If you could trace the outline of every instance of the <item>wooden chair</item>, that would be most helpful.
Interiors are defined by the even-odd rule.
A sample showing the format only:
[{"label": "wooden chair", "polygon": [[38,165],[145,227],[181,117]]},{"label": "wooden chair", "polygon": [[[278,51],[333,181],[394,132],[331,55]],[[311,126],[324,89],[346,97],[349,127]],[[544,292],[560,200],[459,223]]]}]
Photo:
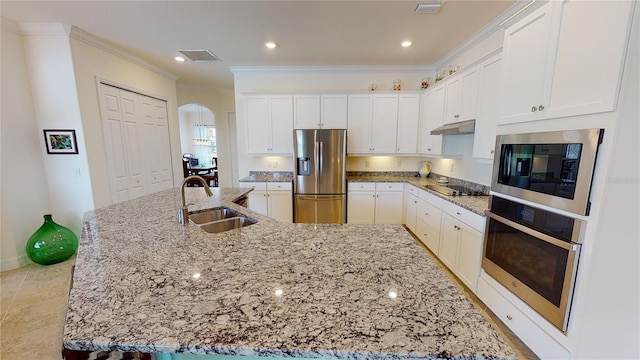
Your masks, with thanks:
[{"label": "wooden chair", "polygon": [[218,166],[217,157],[212,157],[212,161],[211,163],[213,167],[213,169],[210,173],[201,175],[199,175],[203,178],[208,182],[210,186],[217,187],[219,186],[218,181]]},{"label": "wooden chair", "polygon": [[[190,160],[188,159],[183,158],[182,162],[183,176],[185,178],[189,176],[190,176]],[[196,186],[200,186],[199,182],[195,180],[191,180],[187,182],[186,186],[191,187]]]}]

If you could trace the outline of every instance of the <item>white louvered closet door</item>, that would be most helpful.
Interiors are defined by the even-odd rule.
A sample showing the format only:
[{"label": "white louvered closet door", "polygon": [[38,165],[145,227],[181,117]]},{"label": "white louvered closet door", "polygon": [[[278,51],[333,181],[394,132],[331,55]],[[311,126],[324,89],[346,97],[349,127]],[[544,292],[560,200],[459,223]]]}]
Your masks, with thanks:
[{"label": "white louvered closet door", "polygon": [[172,187],[172,177],[167,113],[166,102],[132,92],[120,89],[100,83],[100,101],[103,132],[112,202],[117,203],[166,189]]}]

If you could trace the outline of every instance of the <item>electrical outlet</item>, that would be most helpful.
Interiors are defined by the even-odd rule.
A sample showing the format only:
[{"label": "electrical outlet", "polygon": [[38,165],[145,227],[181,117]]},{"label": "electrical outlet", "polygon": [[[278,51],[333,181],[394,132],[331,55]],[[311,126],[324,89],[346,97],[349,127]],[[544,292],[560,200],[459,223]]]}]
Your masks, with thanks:
[{"label": "electrical outlet", "polygon": [[75,174],[75,177],[81,177],[81,171],[79,167],[78,167],[74,169],[75,171],[74,170]]},{"label": "electrical outlet", "polygon": [[365,160],[365,167],[368,168],[370,167],[370,163],[369,160]]},{"label": "electrical outlet", "polygon": [[454,170],[454,163],[451,163],[450,166],[449,172],[453,172]]},{"label": "electrical outlet", "polygon": [[397,168],[401,168],[402,164],[402,160],[397,160]]},{"label": "electrical outlet", "polygon": [[278,168],[278,161],[274,161],[273,164],[273,168]]}]

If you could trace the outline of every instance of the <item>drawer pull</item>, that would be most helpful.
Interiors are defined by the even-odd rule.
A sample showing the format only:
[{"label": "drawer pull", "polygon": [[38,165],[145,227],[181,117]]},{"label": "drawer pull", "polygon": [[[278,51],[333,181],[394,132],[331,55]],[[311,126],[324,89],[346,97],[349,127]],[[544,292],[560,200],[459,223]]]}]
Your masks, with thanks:
[{"label": "drawer pull", "polygon": [[506,316],[508,320],[512,320],[513,319],[511,315],[508,315]]},{"label": "drawer pull", "polygon": [[456,212],[457,215],[461,215],[461,213],[460,212]]}]

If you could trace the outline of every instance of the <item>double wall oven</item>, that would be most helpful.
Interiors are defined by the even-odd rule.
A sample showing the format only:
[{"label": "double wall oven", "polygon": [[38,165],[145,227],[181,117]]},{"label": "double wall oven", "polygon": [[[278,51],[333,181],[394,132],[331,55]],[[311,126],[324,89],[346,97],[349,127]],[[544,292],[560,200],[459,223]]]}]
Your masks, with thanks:
[{"label": "double wall oven", "polygon": [[589,195],[599,146],[602,141],[603,129],[587,129],[567,131],[504,135],[498,135],[496,142],[496,155],[492,180],[490,208],[487,212],[487,223],[482,264],[483,270],[512,292],[564,333],[567,329],[573,292],[578,267],[582,235],[587,222],[574,215],[588,215],[590,207]]}]

